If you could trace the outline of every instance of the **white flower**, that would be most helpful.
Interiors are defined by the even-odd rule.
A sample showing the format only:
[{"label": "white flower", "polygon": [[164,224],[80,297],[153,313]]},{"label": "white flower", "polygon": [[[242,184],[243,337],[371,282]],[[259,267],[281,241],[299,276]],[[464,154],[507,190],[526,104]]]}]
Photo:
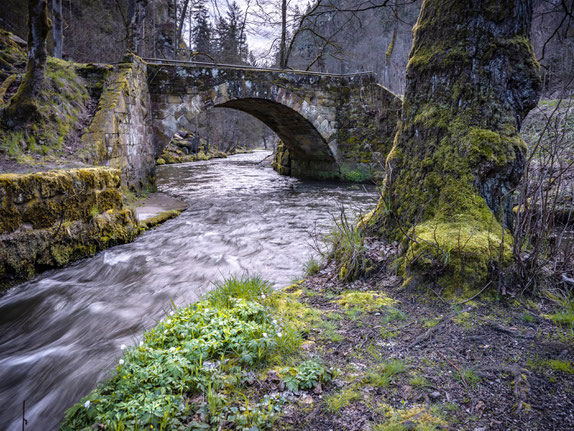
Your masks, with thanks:
[{"label": "white flower", "polygon": [[263,299],[267,298],[266,297],[265,294],[262,294],[261,297]]},{"label": "white flower", "polygon": [[124,364],[124,360],[122,359],[120,359],[119,362],[120,365],[123,365]]},{"label": "white flower", "polygon": [[267,333],[264,332],[262,335],[265,339],[267,337]]},{"label": "white flower", "polygon": [[84,406],[86,409],[90,407],[90,400],[87,400],[84,404]]},{"label": "white flower", "polygon": [[170,324],[171,323],[171,319],[168,319],[166,322],[166,324]]},{"label": "white flower", "polygon": [[182,332],[180,335],[182,336],[180,337],[185,337],[185,333]]},{"label": "white flower", "polygon": [[144,343],[142,339],[139,343],[140,348],[142,346],[143,346]]},{"label": "white flower", "polygon": [[120,347],[121,350],[124,350],[128,347],[124,344],[122,344]]},{"label": "white flower", "polygon": [[277,320],[275,319],[272,321],[274,325],[277,325]]},{"label": "white flower", "polygon": [[166,330],[164,330],[164,334],[167,334],[169,332]]},{"label": "white flower", "polygon": [[175,347],[170,347],[169,351],[172,352],[174,352],[176,350]]},{"label": "white flower", "polygon": [[280,332],[278,332],[277,335],[277,337],[281,338],[282,337],[282,333]]},{"label": "white flower", "polygon": [[170,311],[169,314],[171,316],[173,316],[174,315],[174,311]]}]

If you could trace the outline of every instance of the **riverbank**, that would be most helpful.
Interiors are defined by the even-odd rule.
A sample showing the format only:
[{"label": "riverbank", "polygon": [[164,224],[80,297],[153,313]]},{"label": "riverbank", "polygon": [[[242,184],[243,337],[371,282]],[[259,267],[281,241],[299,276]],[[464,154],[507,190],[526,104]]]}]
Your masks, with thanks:
[{"label": "riverbank", "polygon": [[[276,293],[259,279],[228,280],[203,300],[187,308],[172,311],[120,360],[115,376],[68,411],[62,430],[83,429],[99,423],[108,426],[121,422],[126,428],[149,425],[170,430],[184,425],[208,429],[340,430],[428,430],[449,429],[482,430],[531,429],[544,430],[568,429],[574,426],[574,370],[572,359],[574,351],[572,321],[550,301],[539,298],[506,298],[499,301],[475,300],[449,306],[424,292],[407,292],[401,288],[401,280],[384,270],[367,280],[350,283],[339,282],[334,264],[305,280]],[[387,255],[380,263],[393,255],[391,246]]]},{"label": "riverbank", "polygon": [[168,220],[178,216],[190,206],[184,201],[170,196],[164,193],[155,192],[138,201],[135,206],[135,212],[136,218],[140,226],[147,229],[157,226]]}]

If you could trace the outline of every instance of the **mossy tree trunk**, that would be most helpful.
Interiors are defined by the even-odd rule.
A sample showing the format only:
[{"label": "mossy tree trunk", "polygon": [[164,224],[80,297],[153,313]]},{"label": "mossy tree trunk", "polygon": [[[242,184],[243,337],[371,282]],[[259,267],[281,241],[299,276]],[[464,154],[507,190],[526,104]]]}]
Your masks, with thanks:
[{"label": "mossy tree trunk", "polygon": [[510,194],[522,175],[526,149],[519,132],[522,120],[538,101],[540,85],[537,65],[530,42],[531,0],[425,0],[414,30],[414,39],[407,69],[407,80],[402,114],[393,148],[387,159],[387,173],[382,196],[370,225],[389,238],[403,240],[403,253],[399,262],[407,283],[423,283],[457,296],[489,284],[493,270],[503,270],[511,261],[511,237],[506,228],[511,222]]},{"label": "mossy tree trunk", "polygon": [[51,24],[48,18],[48,0],[28,0],[28,55],[26,71],[21,83],[16,93],[12,98],[8,107],[5,113],[6,120],[9,126],[16,127],[27,124],[34,120],[38,113],[36,101],[40,96],[44,81],[47,58],[47,51],[46,42],[48,34],[51,28]]}]

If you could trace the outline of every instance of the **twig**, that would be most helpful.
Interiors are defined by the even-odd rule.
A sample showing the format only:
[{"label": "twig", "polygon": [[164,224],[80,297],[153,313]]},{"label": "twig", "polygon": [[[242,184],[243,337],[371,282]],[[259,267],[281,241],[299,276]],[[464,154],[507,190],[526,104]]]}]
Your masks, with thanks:
[{"label": "twig", "polygon": [[471,297],[463,301],[462,301],[452,305],[454,306],[458,306],[466,303],[476,298],[477,297],[488,288],[491,283],[492,285],[492,281],[489,281],[478,293]]},{"label": "twig", "polygon": [[434,349],[436,353],[449,363],[458,373],[460,377],[462,382],[467,390],[469,389],[468,385],[463,375],[457,366],[452,362],[444,355],[439,351],[436,349]]},{"label": "twig", "polygon": [[405,349],[409,349],[422,342],[430,338],[436,330],[443,326],[445,323],[458,314],[457,312],[453,312],[444,317],[440,320],[438,324],[430,328],[425,332],[414,339]]}]

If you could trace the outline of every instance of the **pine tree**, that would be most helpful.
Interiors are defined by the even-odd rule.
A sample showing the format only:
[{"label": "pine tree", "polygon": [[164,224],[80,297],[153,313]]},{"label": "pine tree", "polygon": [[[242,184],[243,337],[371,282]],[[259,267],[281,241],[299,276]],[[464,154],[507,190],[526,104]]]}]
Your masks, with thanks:
[{"label": "pine tree", "polygon": [[224,62],[238,64],[246,64],[248,59],[249,52],[244,31],[244,21],[242,12],[236,2],[233,2],[230,7],[225,18],[221,17],[218,22],[216,30],[217,36],[218,60]]},{"label": "pine tree", "polygon": [[[215,50],[213,38],[213,27],[210,18],[209,13],[204,0],[198,2],[193,11],[195,25],[192,30],[192,37],[194,50],[200,53],[205,54],[208,56],[212,56],[215,54]],[[203,59],[204,55],[201,59]]]}]

